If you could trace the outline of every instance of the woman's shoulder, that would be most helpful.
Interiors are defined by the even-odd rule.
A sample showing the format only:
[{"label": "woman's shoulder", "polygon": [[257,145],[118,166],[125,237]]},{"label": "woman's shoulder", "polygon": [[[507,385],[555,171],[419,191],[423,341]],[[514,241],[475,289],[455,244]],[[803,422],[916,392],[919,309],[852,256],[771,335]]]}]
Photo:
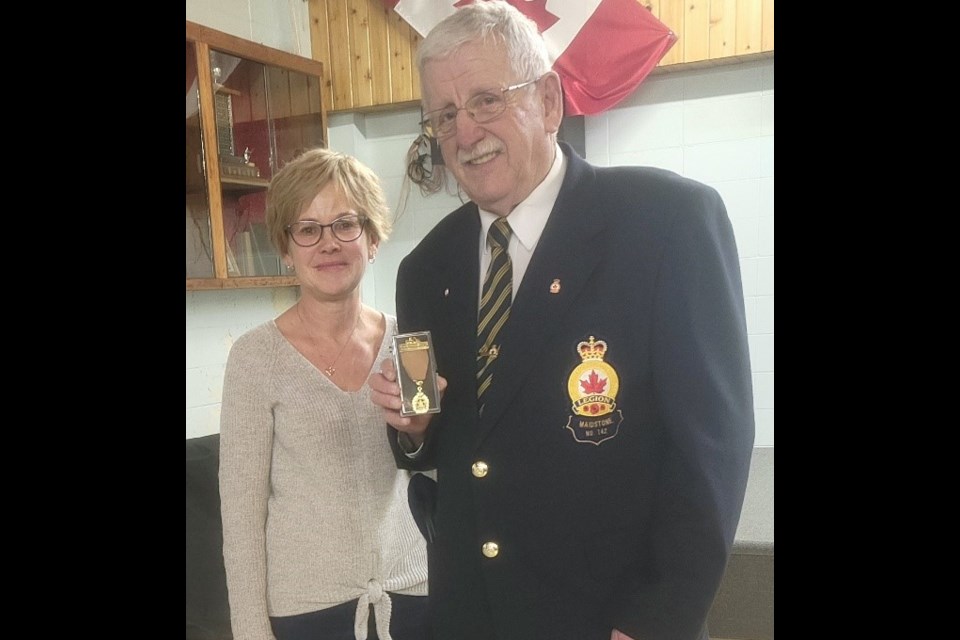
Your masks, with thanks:
[{"label": "woman's shoulder", "polygon": [[377,326],[383,329],[385,334],[389,337],[396,334],[397,330],[397,319],[395,315],[372,306],[364,304],[364,314],[371,319],[374,318]]},{"label": "woman's shoulder", "polygon": [[395,315],[385,312],[380,311],[385,320],[386,331],[387,335],[391,336],[397,334],[397,319]]},{"label": "woman's shoulder", "polygon": [[261,353],[265,351],[272,351],[278,345],[282,335],[276,325],[275,320],[271,319],[256,326],[241,334],[234,342],[230,350],[231,355],[255,353]]}]

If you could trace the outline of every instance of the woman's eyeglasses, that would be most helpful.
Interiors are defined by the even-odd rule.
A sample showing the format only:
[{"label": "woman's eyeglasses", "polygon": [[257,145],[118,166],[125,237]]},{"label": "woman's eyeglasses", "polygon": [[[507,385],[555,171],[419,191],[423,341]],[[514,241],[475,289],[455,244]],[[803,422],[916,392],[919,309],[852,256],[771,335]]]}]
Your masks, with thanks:
[{"label": "woman's eyeglasses", "polygon": [[331,223],[325,224],[309,220],[299,221],[286,226],[285,230],[297,245],[303,247],[315,246],[322,238],[325,228],[330,228],[335,238],[343,242],[351,242],[357,240],[362,233],[367,220],[366,216],[351,214],[339,217]]}]

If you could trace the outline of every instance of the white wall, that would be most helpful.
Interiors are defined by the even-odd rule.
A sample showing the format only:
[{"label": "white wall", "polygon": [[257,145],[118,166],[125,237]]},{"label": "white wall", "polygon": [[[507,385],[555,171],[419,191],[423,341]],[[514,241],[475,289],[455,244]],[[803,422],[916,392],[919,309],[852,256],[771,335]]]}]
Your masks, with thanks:
[{"label": "white wall", "polygon": [[757,432],[755,446],[773,447],[774,441],[774,65],[773,59],[692,71],[680,71],[648,78],[637,91],[614,109],[585,121],[586,159],[600,165],[651,165],[666,168],[715,187],[724,199],[735,231],[742,273],[753,376]]},{"label": "white wall", "polygon": [[311,57],[311,44],[309,30],[309,5],[303,0],[186,0],[186,20],[194,22],[248,40],[306,57]]},{"label": "white wall", "polygon": [[[754,383],[757,426],[756,447],[774,447],[773,220],[774,206],[773,59],[714,67],[697,71],[678,71],[649,77],[634,94],[605,114],[584,118],[586,159],[598,165],[647,165],[663,167],[714,186],[723,195],[736,235],[743,276]],[[280,313],[297,299],[294,289],[187,292],[187,438],[218,432],[219,402],[223,368],[232,341],[247,329]],[[408,109],[376,114],[332,114],[329,119],[329,147],[355,155],[380,174],[394,212],[398,212],[404,182],[405,156],[418,131],[419,109]],[[187,19],[309,57],[308,8],[303,0],[250,0],[187,0]],[[389,313],[394,313],[394,278],[398,262],[439,219],[461,203],[455,196],[440,193],[424,199],[414,186],[394,226],[393,236],[383,245],[363,284],[363,301]],[[269,11],[255,10],[261,5]]]}]

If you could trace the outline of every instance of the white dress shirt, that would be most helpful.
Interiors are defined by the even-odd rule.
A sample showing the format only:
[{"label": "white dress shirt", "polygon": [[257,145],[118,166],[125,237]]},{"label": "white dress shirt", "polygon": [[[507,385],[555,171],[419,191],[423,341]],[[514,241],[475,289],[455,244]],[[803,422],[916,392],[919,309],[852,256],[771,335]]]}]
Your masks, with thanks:
[{"label": "white dress shirt", "polygon": [[[507,216],[512,232],[508,248],[508,253],[512,262],[512,289],[515,296],[559,193],[565,173],[566,158],[557,145],[554,162],[543,181],[532,191],[528,197],[517,205]],[[483,283],[491,260],[491,253],[486,241],[489,228],[500,216],[480,208],[479,212],[481,223],[481,232],[478,240],[480,256],[480,285],[478,291],[482,294]]]}]

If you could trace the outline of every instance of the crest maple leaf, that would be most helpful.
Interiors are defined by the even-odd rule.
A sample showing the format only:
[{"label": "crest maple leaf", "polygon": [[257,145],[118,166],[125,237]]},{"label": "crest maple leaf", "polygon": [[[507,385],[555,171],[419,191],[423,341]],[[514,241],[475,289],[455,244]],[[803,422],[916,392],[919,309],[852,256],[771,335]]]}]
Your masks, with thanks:
[{"label": "crest maple leaf", "polygon": [[595,370],[592,369],[586,381],[582,380],[580,382],[585,394],[600,394],[605,390],[607,382],[607,378],[600,379]]}]

